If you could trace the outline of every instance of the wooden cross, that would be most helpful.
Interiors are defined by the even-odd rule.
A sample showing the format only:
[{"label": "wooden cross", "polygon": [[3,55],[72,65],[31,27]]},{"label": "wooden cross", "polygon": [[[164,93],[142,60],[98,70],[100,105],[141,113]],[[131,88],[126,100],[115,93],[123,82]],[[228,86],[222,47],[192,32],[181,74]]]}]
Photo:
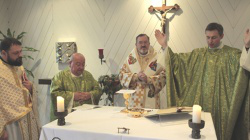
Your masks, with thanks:
[{"label": "wooden cross", "polygon": [[162,17],[161,22],[162,32],[165,33],[166,20],[166,16],[167,12],[168,12],[172,10],[177,10],[181,7],[177,4],[176,4],[173,6],[166,6],[166,0],[162,0],[162,7],[153,7],[152,5],[148,8],[148,12],[152,14],[153,13],[158,12],[160,13]]}]

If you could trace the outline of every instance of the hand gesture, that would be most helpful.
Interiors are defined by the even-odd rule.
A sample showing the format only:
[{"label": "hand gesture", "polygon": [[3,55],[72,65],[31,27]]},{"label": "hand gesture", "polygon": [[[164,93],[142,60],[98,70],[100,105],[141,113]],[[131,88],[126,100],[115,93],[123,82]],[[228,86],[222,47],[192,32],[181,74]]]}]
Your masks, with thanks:
[{"label": "hand gesture", "polygon": [[77,101],[81,100],[82,97],[80,96],[82,96],[81,93],[82,92],[75,92],[74,95],[74,101]]},{"label": "hand gesture", "polygon": [[23,86],[27,89],[28,89],[31,94],[32,92],[32,84],[28,79],[25,72],[23,72],[22,81]]},{"label": "hand gesture", "polygon": [[163,32],[162,34],[160,30],[155,30],[155,36],[158,42],[162,47],[164,50],[167,46],[167,37]]},{"label": "hand gesture", "polygon": [[245,46],[246,48],[250,48],[250,34],[249,29],[247,29],[244,36],[244,40]]},{"label": "hand gesture", "polygon": [[74,100],[76,101],[80,101],[81,102],[87,100],[89,100],[91,98],[91,94],[88,92],[75,92],[74,95]]},{"label": "hand gesture", "polygon": [[140,71],[138,74],[138,79],[143,82],[147,83],[147,76],[144,72],[143,74],[143,71]]},{"label": "hand gesture", "polygon": [[88,92],[82,92],[82,101],[89,100],[91,98],[91,94]]}]

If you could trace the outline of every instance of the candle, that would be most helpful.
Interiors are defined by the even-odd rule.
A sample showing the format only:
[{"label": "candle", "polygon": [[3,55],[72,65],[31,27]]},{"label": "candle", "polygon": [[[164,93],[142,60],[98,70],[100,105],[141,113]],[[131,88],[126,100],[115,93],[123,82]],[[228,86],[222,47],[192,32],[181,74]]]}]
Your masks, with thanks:
[{"label": "candle", "polygon": [[60,96],[57,96],[57,112],[64,112],[65,108],[64,110],[64,98]]},{"label": "candle", "polygon": [[201,123],[201,106],[197,105],[193,105],[193,111],[192,122],[195,123]]}]

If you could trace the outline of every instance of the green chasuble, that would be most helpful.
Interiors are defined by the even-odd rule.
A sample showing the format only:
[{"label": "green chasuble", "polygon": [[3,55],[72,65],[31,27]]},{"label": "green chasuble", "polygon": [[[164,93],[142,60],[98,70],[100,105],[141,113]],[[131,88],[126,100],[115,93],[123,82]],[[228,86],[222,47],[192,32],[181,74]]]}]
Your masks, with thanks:
[{"label": "green chasuble", "polygon": [[[66,108],[70,108],[69,105],[70,101],[73,101],[73,107],[75,107],[84,104],[98,104],[101,94],[102,93],[98,83],[93,77],[91,73],[85,70],[84,71],[81,76],[77,77],[72,76],[70,69],[67,69],[60,72],[56,75],[53,77],[50,89],[52,102],[53,108],[51,114],[51,120],[54,120],[53,116],[53,112],[56,107],[56,97],[58,96],[62,96],[65,100],[65,104]],[[90,92],[91,94],[91,99],[82,102],[74,101],[73,100],[73,96],[74,92]]]},{"label": "green chasuble", "polygon": [[171,48],[167,53],[170,55],[166,55],[166,76],[167,80],[166,85],[168,106],[191,106],[195,104],[201,105],[203,111],[211,113],[213,120],[218,140],[248,140],[249,108],[249,99],[248,94],[249,74],[247,71],[240,67],[240,61],[241,51],[233,47],[225,46],[221,49],[214,49],[202,48],[196,49],[189,53],[184,53],[176,54],[171,51]]}]

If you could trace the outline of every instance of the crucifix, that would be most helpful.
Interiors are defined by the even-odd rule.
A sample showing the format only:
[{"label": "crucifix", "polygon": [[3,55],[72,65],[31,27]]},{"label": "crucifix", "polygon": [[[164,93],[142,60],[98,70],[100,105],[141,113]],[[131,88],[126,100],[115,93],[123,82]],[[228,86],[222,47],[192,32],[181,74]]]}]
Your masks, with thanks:
[{"label": "crucifix", "polygon": [[166,16],[167,12],[171,11],[172,10],[177,10],[181,7],[177,4],[176,4],[173,6],[166,6],[166,0],[162,0],[162,7],[153,7],[152,5],[148,8],[148,12],[152,14],[153,13],[158,12],[160,13],[162,18],[161,17],[161,22],[162,32],[165,33],[166,20]]}]

